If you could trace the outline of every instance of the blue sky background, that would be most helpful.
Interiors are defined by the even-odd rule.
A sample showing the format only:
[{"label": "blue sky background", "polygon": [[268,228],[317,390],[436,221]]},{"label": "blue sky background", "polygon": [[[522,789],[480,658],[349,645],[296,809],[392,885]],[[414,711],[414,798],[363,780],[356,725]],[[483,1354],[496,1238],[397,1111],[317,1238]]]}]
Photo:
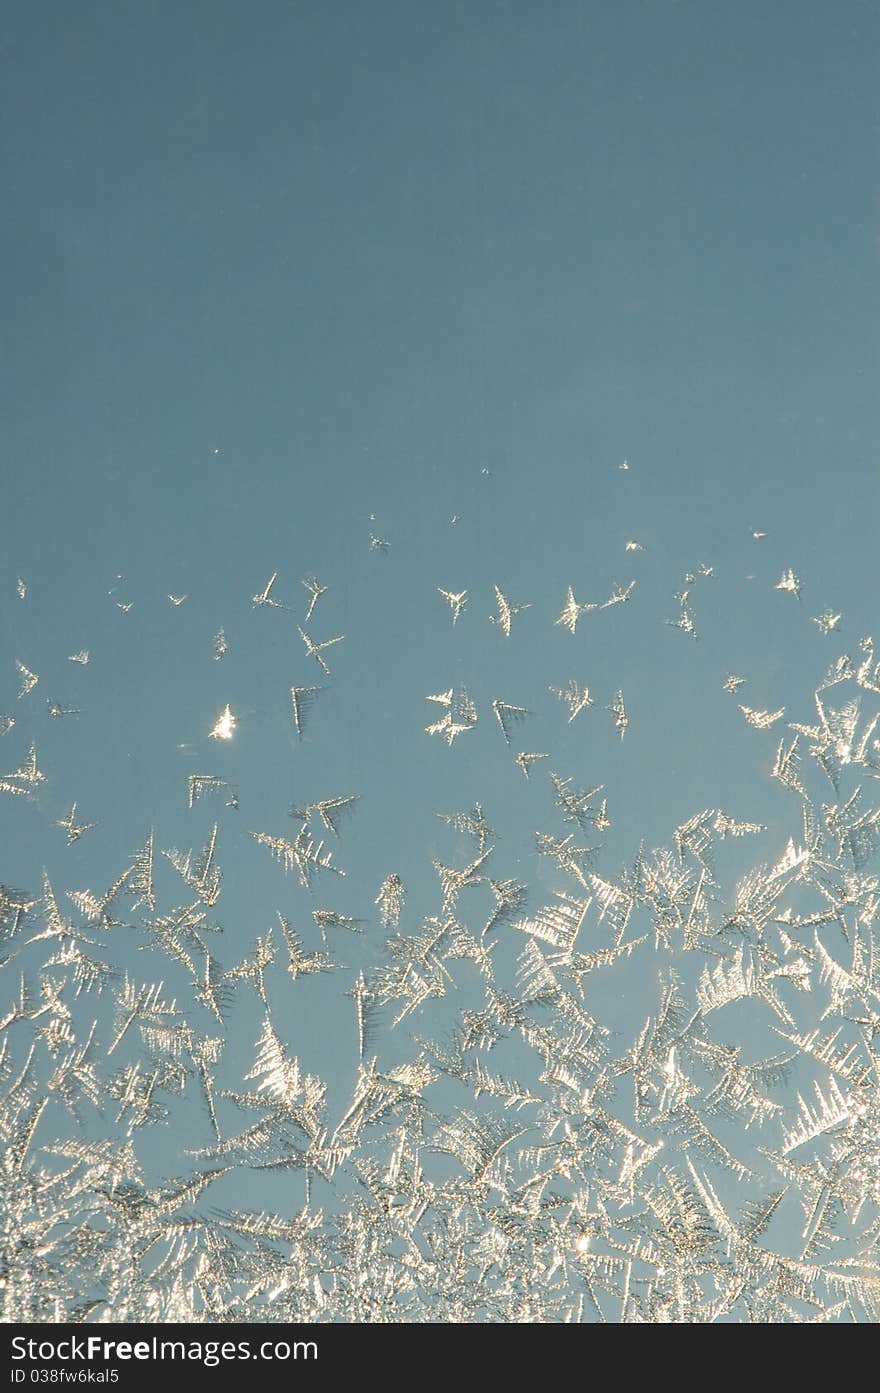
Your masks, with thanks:
[{"label": "blue sky background", "polygon": [[[749,678],[738,699],[809,721],[811,692],[832,659],[875,629],[878,565],[877,5],[873,3],[521,3],[122,3],[10,5],[0,55],[4,215],[0,229],[3,445],[0,460],[0,710],[17,718],[0,743],[0,768],[16,769],[34,740],[48,778],[34,803],[0,803],[0,882],[38,890],[44,866],[63,889],[106,888],[155,826],[158,847],[198,847],[219,820],[224,963],[239,962],[282,909],[313,942],[310,908],[323,904],[370,921],[363,942],[334,941],[349,971],[278,988],[279,1016],[302,1063],[345,1093],[355,1074],[353,1009],[343,993],[383,938],[372,903],[384,875],[397,871],[409,886],[408,927],[437,908],[433,858],[451,862],[467,845],[434,816],[482,803],[498,835],[499,873],[529,881],[535,904],[562,884],[532,853],[534,829],[555,827],[545,771],[525,782],[512,753],[536,749],[579,786],[605,785],[613,824],[600,867],[609,874],[704,806],[769,825],[755,858],[774,855],[797,828],[798,804],[766,777],[778,734],[752,731],[720,685],[729,671]],[[347,878],[321,882],[312,901],[249,834],[292,835],[288,806],[348,792],[362,797],[333,852]],[[288,687],[324,680],[297,637],[310,573],[328,585],[310,624],[317,638],[346,635],[328,654],[333,677],[300,743],[291,728]],[[464,683],[481,718],[451,749],[423,732],[437,713],[423,697]],[[584,602],[635,578],[631,601],[582,620],[574,637],[554,624],[570,583]],[[716,570],[691,588],[700,644],[669,627],[683,575],[703,561]],[[185,804],[189,772],[228,777],[241,805]],[[260,1023],[251,997],[240,988],[228,1057],[247,1062]],[[508,751],[488,706],[496,696],[536,712]],[[588,683],[596,704],[570,727],[548,687]],[[507,641],[491,623],[495,583],[524,610]],[[71,847],[53,824],[73,803],[98,828]],[[293,611],[251,608],[251,597],[278,570],[277,594]],[[206,738],[227,701],[240,722],[229,746]],[[435,587],[469,591],[469,605],[455,629]],[[618,743],[606,706],[623,688],[631,727]],[[844,613],[841,635],[825,638],[809,620],[829,605]],[[133,930],[117,944],[120,960],[149,976]],[[803,604],[772,587],[789,566],[803,578]],[[42,679],[18,702],[17,657]],[[79,717],[48,718],[46,698],[83,709]],[[223,625],[230,653],[214,663],[212,638]],[[168,867],[165,903],[186,902]]]}]

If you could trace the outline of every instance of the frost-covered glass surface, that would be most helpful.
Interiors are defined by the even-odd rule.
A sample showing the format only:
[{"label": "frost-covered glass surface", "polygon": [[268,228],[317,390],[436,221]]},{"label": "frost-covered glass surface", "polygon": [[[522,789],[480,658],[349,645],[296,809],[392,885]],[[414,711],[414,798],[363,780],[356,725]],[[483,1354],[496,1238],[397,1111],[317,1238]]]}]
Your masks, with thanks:
[{"label": "frost-covered glass surface", "polygon": [[112,5],[12,5],[4,48],[3,411],[0,578],[0,1033],[4,1319],[870,1323],[880,1315],[880,651],[878,630],[876,5],[615,3]]}]

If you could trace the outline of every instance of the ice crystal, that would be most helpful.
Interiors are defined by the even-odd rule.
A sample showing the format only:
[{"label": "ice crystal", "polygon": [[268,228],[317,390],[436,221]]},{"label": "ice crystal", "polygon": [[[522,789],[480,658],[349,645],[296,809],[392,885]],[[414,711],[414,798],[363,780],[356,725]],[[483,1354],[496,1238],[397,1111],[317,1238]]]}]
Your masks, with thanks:
[{"label": "ice crystal", "polygon": [[20,678],[20,685],[18,693],[19,700],[28,695],[39,683],[39,677],[34,673],[20,660],[16,660],[16,665]]},{"label": "ice crystal", "polygon": [[[811,694],[788,689],[779,709],[739,708],[755,731],[778,727],[772,745],[745,733],[724,701],[745,682],[717,659],[698,731],[703,774],[709,725],[754,751],[766,801],[687,803],[668,775],[625,798],[650,751],[627,733],[625,644],[594,652],[613,723],[572,722],[594,703],[589,688],[517,653],[518,643],[469,643],[464,591],[444,592],[453,627],[424,583],[426,626],[454,649],[451,685],[426,697],[438,718],[424,728],[456,750],[422,740],[415,676],[403,695],[425,797],[401,799],[415,840],[394,841],[367,782],[337,783],[321,741],[356,741],[364,729],[360,694],[393,681],[373,649],[344,726],[332,729],[335,691],[308,723],[324,687],[301,685],[339,639],[289,634],[292,666],[275,684],[280,780],[264,747],[255,754],[260,784],[247,795],[235,716],[216,687],[197,697],[194,740],[178,746],[196,772],[175,772],[167,812],[143,771],[102,810],[91,786],[79,792],[95,823],[80,820],[69,758],[91,717],[48,724],[41,701],[0,719],[5,751],[0,787],[15,846],[50,828],[33,876],[7,869],[0,891],[0,1109],[3,1246],[0,1297],[5,1321],[326,1321],[715,1323],[876,1322],[880,1317],[880,806],[880,665],[871,639],[821,666]],[[626,603],[633,581],[599,604],[579,604],[571,588],[557,623],[574,635],[582,615]],[[713,574],[705,561],[687,573],[673,625],[696,638],[690,594]],[[111,865],[87,860],[135,808],[142,821]],[[496,586],[496,624],[506,640],[519,611]],[[530,617],[554,643],[552,584]],[[149,830],[175,815],[186,828],[179,851]],[[464,681],[495,717],[505,741],[484,728]],[[673,810],[658,846],[638,822]],[[395,796],[396,729],[383,752],[391,796]],[[279,610],[273,574],[251,605]],[[265,731],[235,687],[256,749]],[[308,578],[306,625],[327,588]],[[528,718],[535,751],[507,749]],[[272,615],[253,615],[241,582],[242,609],[255,634]],[[456,799],[434,818],[433,782]],[[39,679],[18,660],[22,698]],[[702,656],[669,641],[670,663]],[[788,570],[777,588],[799,595],[801,582]],[[829,635],[840,617],[828,610],[814,622]],[[208,655],[209,615],[198,650],[216,680]],[[383,739],[370,706],[369,740]],[[695,684],[685,667],[675,697]],[[50,717],[79,709],[49,702]],[[491,698],[500,689],[531,706]],[[394,565],[377,582],[394,588]]]},{"label": "ice crystal", "polygon": [[513,604],[509,601],[496,584],[494,588],[496,598],[497,614],[490,617],[491,622],[499,626],[506,637],[510,637],[513,616],[530,608],[532,604],[528,603]]},{"label": "ice crystal", "polygon": [[565,689],[552,688],[548,689],[567,705],[569,713],[567,721],[571,722],[582,712],[594,704],[588,687],[580,687],[573,678]]},{"label": "ice crystal", "polygon": [[780,579],[776,584],[775,589],[790,593],[800,599],[801,587],[801,583],[799,579],[791,569],[784,571]]},{"label": "ice crystal", "polygon": [[452,624],[456,624],[467,604],[467,591],[455,592],[448,591],[438,587],[438,592],[447,602],[451,610]]}]

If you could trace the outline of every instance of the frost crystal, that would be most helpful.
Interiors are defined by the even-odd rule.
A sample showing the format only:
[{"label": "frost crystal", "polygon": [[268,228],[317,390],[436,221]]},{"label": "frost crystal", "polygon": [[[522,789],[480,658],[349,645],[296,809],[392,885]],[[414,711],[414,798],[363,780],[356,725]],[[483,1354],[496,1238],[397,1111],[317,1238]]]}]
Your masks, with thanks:
[{"label": "frost crystal", "polygon": [[[647,595],[649,639],[682,668],[672,683],[628,658],[631,581],[599,604],[579,604],[571,587],[555,623],[574,635],[584,614],[615,608],[590,622],[590,661],[614,722],[576,719],[594,703],[588,687],[552,669],[567,640],[553,626],[558,580],[519,605],[495,587],[497,629],[462,623],[468,592],[399,585],[394,562],[370,566],[359,551],[386,625],[350,647],[361,680],[331,688],[328,652],[342,637],[318,639],[283,616],[274,574],[247,604],[252,582],[235,578],[246,626],[239,653],[268,628],[284,657],[242,693],[250,662],[210,663],[211,615],[194,647],[200,667],[173,689],[201,683],[188,713],[149,697],[133,723],[104,640],[94,674],[86,650],[49,652],[83,707],[29,701],[1,719],[0,809],[11,829],[0,897],[0,1178],[3,1218],[0,1300],[6,1322],[225,1322],[876,1323],[880,1320],[880,664],[872,638],[820,665],[805,696],[793,681],[779,709],[738,708],[753,730],[775,730],[771,744],[744,731],[727,701],[743,684],[717,624],[700,648],[663,638],[664,611]],[[386,631],[394,595],[403,614],[421,599],[430,646],[401,659]],[[648,720],[664,704],[698,749],[697,776],[679,768]],[[727,584],[704,561],[686,573],[672,625],[697,638],[691,600]],[[147,611],[177,633],[198,620],[198,596],[172,616],[157,581],[120,641],[132,641]],[[93,774],[111,758],[120,728],[131,731],[132,784],[100,793]],[[40,679],[8,652],[5,669],[24,700]],[[441,661],[453,682],[429,695],[430,724],[417,701]],[[716,775],[730,793],[688,805],[688,791]],[[713,743],[729,739],[741,769],[714,770]],[[159,794],[159,746],[172,751],[167,801]],[[624,690],[645,693],[630,740]],[[308,577],[306,626],[328,588]],[[815,629],[795,605],[786,614],[816,649]],[[841,617],[828,609],[812,623],[829,636]],[[800,596],[800,579],[786,570],[776,588]],[[94,718],[106,721],[106,745],[95,744]],[[230,704],[248,715],[244,742]],[[511,643],[512,620],[534,608]]]}]

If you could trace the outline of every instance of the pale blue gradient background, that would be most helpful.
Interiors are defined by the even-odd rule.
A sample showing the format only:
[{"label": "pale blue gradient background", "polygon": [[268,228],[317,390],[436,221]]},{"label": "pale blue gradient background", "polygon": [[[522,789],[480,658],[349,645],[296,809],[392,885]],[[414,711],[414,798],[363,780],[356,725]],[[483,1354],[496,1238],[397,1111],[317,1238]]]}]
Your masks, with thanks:
[{"label": "pale blue gradient background", "polygon": [[[720,684],[729,670],[750,678],[739,699],[810,720],[810,692],[833,657],[878,627],[877,99],[880,16],[876,3],[421,3],[11,3],[2,43],[2,512],[0,708],[18,719],[0,745],[0,769],[15,769],[35,739],[48,779],[35,803],[0,801],[0,881],[38,891],[43,866],[60,888],[106,888],[155,825],[158,847],[201,845],[216,814],[221,824],[223,962],[239,962],[282,909],[313,944],[312,903],[370,919],[363,942],[333,937],[348,972],[275,987],[278,1024],[304,1064],[344,1096],[355,1075],[354,1009],[342,994],[382,940],[372,901],[385,874],[397,870],[410,889],[405,928],[438,906],[432,857],[451,863],[466,847],[434,817],[481,801],[500,836],[496,876],[518,875],[533,886],[533,906],[563,882],[531,854],[533,829],[560,830],[541,765],[526,784],[488,710],[495,696],[536,710],[512,749],[549,750],[548,765],[582,786],[605,783],[613,825],[600,866],[607,874],[706,805],[769,824],[763,856],[779,851],[797,804],[766,778],[777,735],[751,731]],[[292,833],[287,806],[347,792],[363,795],[335,850],[347,879],[319,882],[313,903],[249,832]],[[310,626],[316,636],[347,635],[328,655],[334,678],[300,745],[290,729],[288,686],[324,680],[298,640],[310,572],[329,585]],[[455,682],[468,685],[482,718],[451,750],[422,730],[439,713],[422,698]],[[635,576],[631,602],[583,620],[574,639],[554,624],[568,585],[593,602]],[[683,573],[703,560],[717,572],[692,588],[700,645],[668,627]],[[238,812],[208,800],[187,812],[186,776],[195,770],[229,777],[240,792]],[[245,987],[230,1025],[229,1082],[249,1058],[259,1019]],[[597,704],[569,727],[547,686],[589,682]],[[513,601],[530,601],[507,642],[488,621],[496,581]],[[70,849],[52,824],[73,802],[100,827]],[[142,935],[122,928],[115,954],[149,976]],[[277,594],[295,613],[251,609],[250,598],[277,568]],[[470,606],[454,630],[436,587],[470,590]],[[604,708],[622,686],[632,723],[622,745]],[[826,640],[808,620],[829,604],[845,612],[843,633]],[[205,737],[227,701],[240,720],[228,747]],[[772,588],[789,565],[804,578],[803,606]],[[41,675],[40,687],[18,703],[16,656]],[[639,999],[607,1008],[634,1031],[650,1007]],[[46,697],[83,708],[80,718],[49,720]],[[187,903],[166,867],[162,906]],[[211,640],[222,624],[231,650],[214,664]],[[107,595],[121,572],[128,615]],[[413,1056],[406,1038],[388,1044],[389,1058]],[[85,646],[93,662],[81,670],[65,657]],[[369,549],[371,531],[391,543],[387,557]],[[191,596],[172,610],[166,591]]]}]

